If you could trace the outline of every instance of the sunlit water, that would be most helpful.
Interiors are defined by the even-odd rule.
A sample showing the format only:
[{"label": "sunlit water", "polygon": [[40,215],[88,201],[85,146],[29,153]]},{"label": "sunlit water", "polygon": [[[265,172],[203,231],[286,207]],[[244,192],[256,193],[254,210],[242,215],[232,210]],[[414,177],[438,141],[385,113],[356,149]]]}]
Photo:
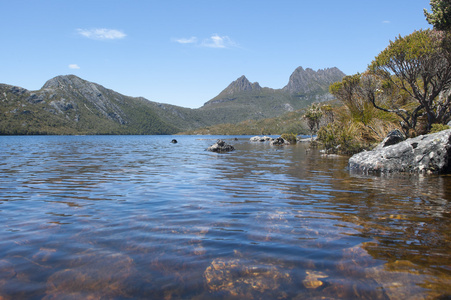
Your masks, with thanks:
[{"label": "sunlit water", "polygon": [[[313,299],[447,299],[451,294],[451,177],[410,175],[368,176],[348,173],[346,157],[326,157],[302,144],[284,147],[249,141],[249,137],[226,138],[237,150],[223,155],[205,151],[219,137],[201,136],[25,136],[21,137],[0,137],[0,299]],[[178,144],[169,143],[174,137]]]}]

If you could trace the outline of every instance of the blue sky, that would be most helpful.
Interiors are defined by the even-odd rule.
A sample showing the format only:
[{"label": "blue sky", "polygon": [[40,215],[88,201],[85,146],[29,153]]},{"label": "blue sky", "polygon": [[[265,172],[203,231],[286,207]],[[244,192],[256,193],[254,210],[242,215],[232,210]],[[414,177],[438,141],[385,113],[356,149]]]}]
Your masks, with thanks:
[{"label": "blue sky", "polygon": [[373,58],[400,34],[404,36],[418,29],[430,28],[423,15],[423,8],[430,9],[429,0],[322,0],[312,1],[296,0],[260,1],[248,0],[179,0],[75,0],[0,0],[1,17],[0,22],[1,43],[0,50],[0,83],[15,85],[31,90],[39,90],[47,80],[59,75],[73,74],[128,96],[141,96],[153,101],[196,108],[217,95],[234,80],[244,74],[251,82],[258,81],[262,87],[281,88],[287,84],[290,75],[299,66],[316,70],[336,66],[348,75],[364,71]]}]

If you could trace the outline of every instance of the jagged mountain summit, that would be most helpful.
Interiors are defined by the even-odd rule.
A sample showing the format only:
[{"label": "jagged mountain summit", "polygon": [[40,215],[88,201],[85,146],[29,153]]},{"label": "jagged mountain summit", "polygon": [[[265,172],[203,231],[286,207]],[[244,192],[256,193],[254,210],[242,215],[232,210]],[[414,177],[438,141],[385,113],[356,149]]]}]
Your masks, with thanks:
[{"label": "jagged mountain summit", "polygon": [[261,89],[261,88],[258,82],[251,83],[244,75],[232,82],[229,86],[220,93],[220,95],[222,94],[227,95],[231,95],[239,92],[248,91],[256,91]]},{"label": "jagged mountain summit", "polygon": [[328,91],[330,84],[340,80],[346,75],[336,67],[315,71],[309,68],[305,69],[298,67],[291,75],[287,85],[281,89],[274,89],[266,87],[261,87],[258,82],[251,83],[245,76],[241,76],[215,97],[204,104],[200,109],[211,115],[215,114],[220,121],[224,123],[233,123],[240,122],[237,120],[272,118],[288,112],[304,108],[314,102],[330,101],[333,97]]},{"label": "jagged mountain summit", "polygon": [[211,100],[204,104],[208,106],[212,104],[224,102],[232,101],[236,99],[235,95],[244,92],[252,92],[259,91],[262,89],[258,82],[251,83],[244,75],[231,83],[217,96]]},{"label": "jagged mountain summit", "polygon": [[315,71],[310,68],[304,70],[302,67],[298,67],[292,74],[289,79],[288,84],[282,89],[291,94],[306,94],[314,92],[327,92],[328,88],[331,84],[341,80],[345,75],[342,71],[335,67],[331,68],[322,69]]},{"label": "jagged mountain summit", "polygon": [[251,83],[244,75],[234,81],[218,95],[204,104],[204,106],[210,106],[216,103],[221,103],[235,100],[245,95],[255,94],[267,92],[278,93],[279,95],[286,94],[285,96],[289,96],[297,98],[306,98],[307,101],[313,97],[317,101],[321,101],[330,100],[331,96],[328,92],[329,85],[340,80],[346,75],[336,67],[323,69],[315,71],[313,69],[309,68],[298,67],[291,75],[286,86],[281,89],[274,89],[266,87],[262,88],[258,82]]}]

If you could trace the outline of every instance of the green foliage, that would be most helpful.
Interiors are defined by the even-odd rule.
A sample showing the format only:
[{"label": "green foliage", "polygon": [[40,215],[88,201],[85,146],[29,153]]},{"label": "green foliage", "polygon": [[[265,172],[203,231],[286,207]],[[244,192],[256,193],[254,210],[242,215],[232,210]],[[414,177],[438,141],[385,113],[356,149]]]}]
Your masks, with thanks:
[{"label": "green foliage", "polygon": [[438,44],[432,39],[431,30],[418,30],[420,31],[415,31],[411,34],[404,37],[400,36],[393,41],[390,41],[389,46],[380,53],[370,65],[369,69],[373,71],[383,70],[384,71],[392,71],[396,73],[400,72],[402,69],[401,63],[408,63],[413,64],[415,61],[424,59],[437,52],[438,48],[437,49]]},{"label": "green foliage", "polygon": [[364,124],[368,124],[375,116],[375,110],[371,103],[367,98],[368,92],[364,83],[364,75],[357,73],[357,74],[344,77],[342,81],[336,83],[330,87],[330,92],[347,107],[351,119]]},{"label": "green foliage", "polygon": [[433,124],[431,129],[430,133],[436,133],[441,131],[450,129],[451,127],[447,125],[441,124]]},{"label": "green foliage", "polygon": [[[366,74],[357,74],[344,77],[342,81],[334,84],[330,86],[330,91],[342,104],[342,106],[332,110],[332,119],[319,129],[317,134],[319,142],[323,144],[328,152],[351,154],[370,147],[375,143],[383,139],[389,131],[395,128],[399,128],[400,118],[390,112],[377,109],[372,103],[371,97],[377,98],[377,104],[386,106],[390,102],[381,103],[381,99],[389,99],[397,98],[393,95],[389,96],[382,88],[383,82],[375,80],[374,76]],[[322,111],[328,111],[332,108],[326,107]]]},{"label": "green foliage", "polygon": [[433,123],[442,123],[450,119],[451,113],[450,96],[446,93],[451,85],[451,43],[448,34],[427,30],[421,30],[404,37],[400,36],[376,57],[369,67],[367,72],[344,77],[342,81],[330,85],[330,92],[343,103],[343,108],[338,112],[339,117],[332,123],[321,128],[318,132],[318,139],[331,151],[338,151],[348,153],[369,147],[376,142],[382,140],[387,132],[395,128],[402,129],[407,136],[417,135],[421,128],[418,124],[426,123],[425,127],[428,131]]},{"label": "green foliage", "polygon": [[291,144],[296,144],[297,142],[297,136],[295,134],[291,133],[285,133],[281,135],[282,138],[287,141]]},{"label": "green foliage", "polygon": [[317,139],[324,144],[327,151],[331,153],[352,154],[362,151],[365,147],[363,145],[358,139],[357,129],[354,123],[351,121],[346,124],[339,122],[330,123],[325,126],[321,127],[317,134]]},{"label": "green foliage", "polygon": [[432,12],[430,13],[424,8],[424,14],[429,24],[433,25],[436,30],[451,30],[451,2],[448,0],[431,0],[430,3]]},{"label": "green foliage", "polygon": [[[379,109],[394,113],[404,120],[404,132],[416,129],[418,119],[423,115],[427,116],[426,130],[430,129],[432,124],[444,122],[451,117],[451,97],[443,97],[442,93],[448,90],[451,86],[451,40],[449,34],[430,30],[421,30],[404,37],[400,36],[376,57],[369,67],[370,74],[373,78],[372,90],[369,94],[369,100]],[[385,107],[376,103],[377,92],[374,88],[379,82],[383,82],[383,87],[390,86],[392,91],[396,90],[399,97],[403,91],[409,98],[416,100],[416,106],[411,105],[407,110],[392,100],[391,104],[397,104],[391,107]]]},{"label": "green foliage", "polygon": [[321,106],[321,110],[323,115],[323,119],[325,120],[326,124],[331,123],[334,121],[334,113],[332,105],[328,104],[324,104]]},{"label": "green foliage", "polygon": [[307,123],[310,130],[311,134],[313,134],[318,130],[320,126],[320,122],[323,115],[323,112],[319,104],[313,104],[309,107],[308,107],[303,117],[303,118],[307,120]]}]

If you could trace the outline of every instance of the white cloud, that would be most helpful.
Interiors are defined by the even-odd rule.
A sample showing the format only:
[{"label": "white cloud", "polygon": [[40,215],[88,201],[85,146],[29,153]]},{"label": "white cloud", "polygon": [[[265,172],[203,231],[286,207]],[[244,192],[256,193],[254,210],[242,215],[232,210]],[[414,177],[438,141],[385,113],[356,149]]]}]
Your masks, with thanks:
[{"label": "white cloud", "polygon": [[80,69],[80,67],[76,64],[70,64],[67,66],[71,69]]},{"label": "white cloud", "polygon": [[77,29],[77,33],[85,37],[90,39],[101,40],[106,40],[121,39],[126,37],[126,34],[123,32],[118,30],[112,29],[100,28],[96,28],[98,29]]},{"label": "white cloud", "polygon": [[219,36],[218,34],[214,34],[209,38],[204,39],[200,42],[198,42],[198,38],[194,36],[193,36],[189,38],[182,38],[172,39],[173,42],[176,42],[182,44],[194,44],[201,47],[216,48],[225,48],[238,47],[238,44],[233,41],[230,37],[226,36]]},{"label": "white cloud", "polygon": [[387,24],[391,23],[391,21],[385,20],[383,21],[382,22],[382,23]]},{"label": "white cloud", "polygon": [[193,37],[195,36],[188,38],[173,39],[173,41],[181,44],[189,44],[196,43],[197,41],[197,37]]},{"label": "white cloud", "polygon": [[209,37],[211,38],[206,39],[202,42],[201,46],[205,47],[216,48],[223,48],[236,47],[237,45],[234,41],[227,36],[220,36],[216,34]]}]

